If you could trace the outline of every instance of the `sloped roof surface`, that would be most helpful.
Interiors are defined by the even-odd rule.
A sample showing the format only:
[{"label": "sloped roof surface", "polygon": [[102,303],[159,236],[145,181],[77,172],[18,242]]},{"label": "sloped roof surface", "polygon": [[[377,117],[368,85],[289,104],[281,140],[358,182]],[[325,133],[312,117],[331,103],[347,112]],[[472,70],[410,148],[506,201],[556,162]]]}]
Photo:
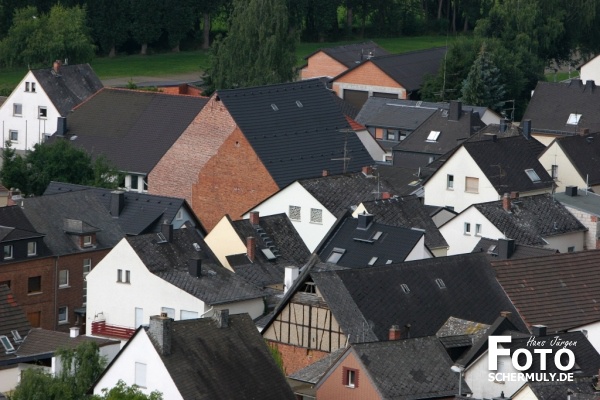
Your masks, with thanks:
[{"label": "sloped roof surface", "polygon": [[[311,276],[344,332],[350,336],[350,342],[387,340],[390,325],[400,325],[403,337],[418,337],[434,335],[450,316],[492,325],[501,311],[511,311],[514,322],[518,328],[525,328],[514,307],[496,280],[488,259],[482,254],[465,254],[455,256],[434,258],[370,268],[341,270],[328,272],[312,272]],[[441,289],[435,279],[441,279],[446,287]],[[408,286],[409,293],[405,293],[401,284]],[[410,324],[410,333],[405,327]]]},{"label": "sloped roof surface", "polygon": [[530,326],[539,324],[546,325],[549,333],[565,330],[600,321],[600,312],[597,305],[600,301],[600,280],[594,271],[600,263],[600,249],[580,252],[557,254],[541,257],[492,261],[498,280],[526,323]]},{"label": "sloped roof surface", "polygon": [[[344,164],[347,164],[346,172],[358,171],[364,166],[370,165],[374,162],[357,136],[353,132],[344,133],[350,126],[329,92],[318,79],[290,83],[250,88],[218,91],[218,95],[278,186],[282,188],[296,180],[321,176],[323,170],[328,170],[332,175],[344,173]],[[342,159],[350,157],[349,162]]]},{"label": "sloped roof surface", "polygon": [[386,50],[380,47],[374,41],[366,41],[368,42],[324,48],[320,49],[306,58],[308,58],[312,55],[320,51],[325,53],[344,65],[349,68],[354,66],[358,63],[363,62],[373,56],[380,56],[389,54]]},{"label": "sloped roof surface", "polygon": [[249,400],[253,399],[276,400],[293,400],[295,396],[268,350],[262,337],[247,314],[229,315],[229,327],[218,328],[216,322],[210,318],[174,321],[172,325],[171,355],[159,355],[183,399],[211,400],[216,399],[232,399]]},{"label": "sloped roof surface", "polygon": [[0,207],[0,241],[5,242],[23,239],[37,238],[44,236],[42,233],[38,233],[35,228],[26,217],[20,206],[7,206],[5,207]]},{"label": "sloped roof surface", "polygon": [[390,184],[394,188],[392,194],[400,196],[409,196],[421,190],[423,182],[431,172],[428,168],[412,168],[389,165],[377,165],[375,175],[377,175],[384,181]]},{"label": "sloped roof surface", "polygon": [[69,333],[48,330],[36,328],[30,331],[20,347],[17,353],[19,357],[24,357],[36,355],[50,354],[59,349],[72,349],[84,342],[94,342],[101,346],[113,344],[118,345],[120,341],[111,340],[103,338],[91,337],[82,335],[72,338]]},{"label": "sloped roof surface", "polygon": [[542,246],[546,244],[543,238],[568,233],[585,231],[587,229],[559,202],[554,200],[549,193],[539,195],[522,197],[511,201],[511,213],[503,209],[503,200],[485,203],[474,204],[473,206],[480,212],[499,230],[509,239],[514,239],[516,243],[528,245],[538,245]]},{"label": "sloped roof surface", "polygon": [[[163,242],[157,233],[128,237],[126,239],[150,272],[186,292],[211,305],[259,298],[263,296],[262,291],[252,284],[216,263],[208,247],[198,233],[191,227],[173,230],[173,238],[171,242]],[[201,259],[201,277],[193,277],[188,273],[190,260]],[[196,250],[194,243],[198,244],[200,250]]]},{"label": "sloped roof surface", "polygon": [[574,377],[573,381],[569,382],[569,381],[529,382],[525,384],[530,388],[538,399],[559,399],[564,397],[565,393],[569,393],[570,390],[571,392],[570,398],[575,400],[580,399],[598,399],[598,391],[594,389],[594,385],[596,382],[590,377]]},{"label": "sloped roof surface", "polygon": [[89,99],[68,116],[68,134],[73,144],[84,149],[94,156],[104,155],[118,170],[148,174],[199,113],[209,99],[201,97],[173,95],[155,92],[105,88]]},{"label": "sloped roof surface", "polygon": [[[532,131],[556,131],[566,134],[575,134],[582,128],[588,128],[592,132],[600,132],[600,116],[597,111],[600,100],[600,89],[590,81],[584,83],[578,79],[573,79],[568,83],[544,82],[538,82],[522,119],[531,119]],[[578,125],[566,124],[571,114],[581,114]]]},{"label": "sloped roof surface", "polygon": [[39,69],[31,71],[41,86],[60,114],[62,116],[66,117],[71,110],[104,87],[102,83],[89,64],[78,64],[76,65],[64,65],[60,67],[58,75],[52,68]]},{"label": "sloped roof surface", "polygon": [[[512,136],[495,140],[470,141],[464,142],[464,147],[500,195],[513,191],[524,192],[552,187],[553,180],[537,158],[545,148],[543,144],[532,138],[528,140],[522,136]],[[535,184],[525,172],[526,169],[533,169],[541,180]]]},{"label": "sloped roof surface", "polygon": [[[0,335],[6,336],[14,348],[18,349],[20,343],[16,343],[11,332],[16,329],[22,338],[26,337],[31,327],[24,311],[16,301],[10,289],[7,285],[0,285]],[[0,361],[15,357],[14,354],[5,354],[5,349],[0,343]]]},{"label": "sloped roof surface", "polygon": [[[515,243],[514,251],[510,258],[510,259],[534,257],[550,255],[557,253],[557,250],[534,246]],[[498,240],[482,237],[473,250],[472,253],[482,252],[488,255],[492,261],[498,260]]]},{"label": "sloped roof surface", "polygon": [[[589,185],[595,185],[600,184],[600,133],[592,133],[592,134],[561,137],[556,139],[556,142],[562,149],[583,180],[587,180]],[[600,92],[600,88],[596,89]],[[600,96],[598,100],[600,103]]]},{"label": "sloped roof surface", "polygon": [[565,205],[591,214],[600,215],[600,195],[596,193],[591,192],[580,189],[578,189],[576,196],[570,196],[563,192],[554,194],[555,199]]},{"label": "sloped roof surface", "polygon": [[326,356],[310,364],[306,367],[288,376],[289,378],[314,384],[317,384],[322,377],[347,349],[345,348],[340,348],[330,353]]}]

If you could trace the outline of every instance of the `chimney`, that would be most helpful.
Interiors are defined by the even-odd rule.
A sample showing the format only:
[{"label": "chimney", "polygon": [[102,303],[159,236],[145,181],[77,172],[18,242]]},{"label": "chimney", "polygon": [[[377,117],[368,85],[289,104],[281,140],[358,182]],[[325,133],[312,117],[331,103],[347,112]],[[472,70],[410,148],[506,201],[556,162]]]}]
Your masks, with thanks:
[{"label": "chimney", "polygon": [[584,90],[584,92],[587,91],[590,93],[593,93],[595,86],[595,84],[594,80],[586,80]]},{"label": "chimney", "polygon": [[363,212],[362,214],[358,214],[358,222],[357,229],[364,230],[368,229],[371,224],[373,220],[373,216],[374,215]]},{"label": "chimney", "polygon": [[120,214],[124,206],[124,191],[123,191],[116,190],[111,192],[110,214],[114,217],[118,217]]},{"label": "chimney", "polygon": [[401,334],[400,327],[397,325],[392,325],[389,330],[388,339],[388,340],[392,341],[394,340],[398,340],[401,338]]},{"label": "chimney", "polygon": [[498,240],[498,244],[497,248],[498,258],[504,260],[510,259],[514,252],[515,248],[515,239],[510,239],[500,238]]},{"label": "chimney", "polygon": [[508,311],[501,311],[500,314],[500,316],[506,318],[510,318],[510,317],[512,314],[512,312]]},{"label": "chimney", "polygon": [[67,121],[66,117],[61,117],[60,115],[57,119],[57,130],[56,135],[59,136],[64,136],[67,132]]},{"label": "chimney", "polygon": [[60,73],[60,69],[62,64],[61,60],[55,60],[53,63],[53,71],[55,74],[59,74]]},{"label": "chimney", "polygon": [[372,174],[372,167],[370,166],[363,166],[362,169],[363,174],[366,176],[371,176]]},{"label": "chimney", "polygon": [[178,93],[183,95],[188,94],[188,85],[185,83],[178,85]]},{"label": "chimney", "polygon": [[189,260],[188,269],[189,275],[192,277],[199,278],[201,275],[201,270],[202,260],[200,259],[191,259]]},{"label": "chimney", "polygon": [[499,132],[502,133],[506,132],[507,128],[507,119],[503,118],[500,121],[500,128]]},{"label": "chimney", "polygon": [[159,316],[155,315],[150,317],[148,334],[152,340],[158,347],[159,354],[167,356],[171,353],[171,347],[172,327],[173,319],[166,316],[166,312]]},{"label": "chimney", "polygon": [[78,327],[70,327],[70,338],[75,338],[79,336],[80,334],[80,328]]},{"label": "chimney", "polygon": [[533,335],[537,337],[542,336],[546,336],[547,332],[547,327],[544,325],[534,325],[531,327],[531,331]]},{"label": "chimney", "polygon": [[526,119],[522,121],[522,133],[524,137],[528,140],[531,138],[531,121],[530,119]]},{"label": "chimney", "polygon": [[391,198],[391,194],[388,192],[382,192],[381,195],[381,199],[389,199]]},{"label": "chimney", "polygon": [[578,190],[577,186],[566,186],[565,190],[565,194],[571,197],[573,197],[577,196],[578,192]]},{"label": "chimney", "polygon": [[511,212],[511,199],[509,193],[505,193],[502,199],[502,206],[505,211],[510,212]]},{"label": "chimney", "polygon": [[286,266],[285,268],[284,283],[284,295],[290,289],[294,282],[298,277],[299,275],[299,271],[298,267],[294,266]]},{"label": "chimney", "polygon": [[256,241],[255,237],[247,237],[247,256],[251,262],[253,262],[255,258],[256,246]]},{"label": "chimney", "polygon": [[227,328],[229,325],[229,311],[228,309],[224,309],[222,310],[215,310],[213,315],[213,319],[217,322],[217,327],[220,328]]},{"label": "chimney", "polygon": [[456,100],[452,100],[450,103],[448,115],[448,120],[453,121],[457,121],[460,119],[462,112],[462,104],[461,102]]},{"label": "chimney", "polygon": [[173,225],[167,222],[169,221],[165,220],[161,226],[161,232],[164,236],[167,242],[171,244],[173,237]]},{"label": "chimney", "polygon": [[325,169],[322,171],[322,176],[325,177],[329,175],[329,171]]},{"label": "chimney", "polygon": [[251,211],[249,214],[249,222],[253,225],[259,225],[260,218],[259,217],[259,212],[257,211]]},{"label": "chimney", "polygon": [[510,196],[511,200],[518,199],[519,197],[519,192],[517,191],[512,191],[511,193],[510,191]]}]

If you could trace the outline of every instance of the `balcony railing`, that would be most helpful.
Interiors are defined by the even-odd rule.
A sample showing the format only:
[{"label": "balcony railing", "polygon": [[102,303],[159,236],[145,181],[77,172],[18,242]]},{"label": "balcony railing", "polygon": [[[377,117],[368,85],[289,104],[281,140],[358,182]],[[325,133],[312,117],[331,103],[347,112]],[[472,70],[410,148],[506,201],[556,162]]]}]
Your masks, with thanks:
[{"label": "balcony railing", "polygon": [[96,322],[92,322],[92,335],[98,335],[117,338],[122,339],[129,339],[135,333],[135,329],[121,326],[105,324],[107,323],[104,321],[98,321]]}]

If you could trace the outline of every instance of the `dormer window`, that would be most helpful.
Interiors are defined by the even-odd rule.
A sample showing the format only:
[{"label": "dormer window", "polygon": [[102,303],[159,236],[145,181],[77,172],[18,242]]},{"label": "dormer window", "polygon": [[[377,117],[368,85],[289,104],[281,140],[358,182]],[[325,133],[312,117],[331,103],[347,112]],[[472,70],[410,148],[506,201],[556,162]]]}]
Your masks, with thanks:
[{"label": "dormer window", "polygon": [[84,235],[82,239],[82,243],[83,247],[89,247],[93,245],[93,240],[92,235]]},{"label": "dormer window", "polygon": [[437,142],[439,136],[441,132],[442,131],[431,131],[426,140],[426,142]]},{"label": "dormer window", "polygon": [[529,178],[530,178],[533,183],[537,183],[541,181],[541,180],[537,173],[532,169],[526,169],[525,172]]},{"label": "dormer window", "polygon": [[4,260],[14,259],[13,258],[13,246],[11,245],[4,245],[3,252],[3,256]]},{"label": "dormer window", "polygon": [[35,242],[28,242],[27,247],[27,255],[30,256],[35,256],[37,253],[37,243]]},{"label": "dormer window", "polygon": [[578,125],[580,119],[582,115],[582,114],[571,113],[569,116],[567,123],[569,125]]}]

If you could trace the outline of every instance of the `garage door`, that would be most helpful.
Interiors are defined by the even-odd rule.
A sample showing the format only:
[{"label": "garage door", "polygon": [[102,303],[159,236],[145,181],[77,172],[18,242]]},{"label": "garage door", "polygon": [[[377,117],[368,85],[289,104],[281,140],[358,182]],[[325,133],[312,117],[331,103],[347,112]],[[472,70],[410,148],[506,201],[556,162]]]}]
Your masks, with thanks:
[{"label": "garage door", "polygon": [[368,92],[364,91],[345,89],[343,92],[344,100],[348,102],[358,110],[360,110],[368,98]]}]

